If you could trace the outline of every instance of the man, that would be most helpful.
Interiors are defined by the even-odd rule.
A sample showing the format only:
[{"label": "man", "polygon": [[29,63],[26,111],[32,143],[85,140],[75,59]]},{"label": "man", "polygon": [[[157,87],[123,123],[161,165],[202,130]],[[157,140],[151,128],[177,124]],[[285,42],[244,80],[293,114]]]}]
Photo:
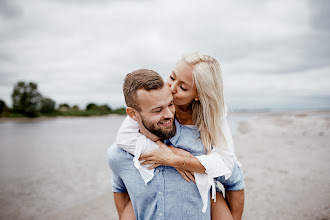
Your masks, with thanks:
[{"label": "man", "polygon": [[[155,176],[146,186],[134,165],[132,161],[133,156],[115,145],[109,147],[108,154],[109,164],[113,172],[113,187],[115,202],[120,218],[130,198],[132,202],[136,218],[139,219],[210,219],[210,203],[205,213],[201,212],[203,204],[195,183],[185,181],[177,171],[172,167],[163,166],[155,168]],[[124,86],[124,92],[128,115],[133,119],[137,121],[140,127],[140,132],[155,141],[160,138],[164,140],[169,139],[175,146],[180,144],[180,137],[188,137],[195,134],[187,134],[188,131],[183,129],[181,125],[174,123],[174,116],[175,112],[172,94],[168,86],[164,84],[163,80],[156,72],[149,70],[138,70],[126,76]],[[202,155],[204,149],[202,145],[195,143],[191,143],[188,150],[194,155]]]}]

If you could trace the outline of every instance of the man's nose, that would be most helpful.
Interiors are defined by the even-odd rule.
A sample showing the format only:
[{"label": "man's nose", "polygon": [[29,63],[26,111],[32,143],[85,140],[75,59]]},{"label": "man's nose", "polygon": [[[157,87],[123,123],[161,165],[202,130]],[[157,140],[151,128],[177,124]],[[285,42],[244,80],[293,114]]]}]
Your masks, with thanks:
[{"label": "man's nose", "polygon": [[167,107],[164,113],[164,116],[162,117],[167,118],[173,118],[174,116],[174,112],[170,109],[172,108]]}]

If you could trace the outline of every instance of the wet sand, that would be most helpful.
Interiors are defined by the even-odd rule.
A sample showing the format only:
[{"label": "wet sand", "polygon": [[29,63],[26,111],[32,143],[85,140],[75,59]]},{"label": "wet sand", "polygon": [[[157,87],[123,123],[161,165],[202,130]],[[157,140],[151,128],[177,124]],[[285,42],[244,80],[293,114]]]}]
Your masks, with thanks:
[{"label": "wet sand", "polygon": [[[238,158],[243,165],[246,184],[246,198],[243,219],[251,220],[260,219],[330,219],[330,177],[328,172],[330,157],[330,112],[299,112],[295,113],[233,113],[229,116],[239,121],[234,137],[235,149]],[[69,169],[70,173],[63,175],[56,166],[61,166],[67,170],[70,166],[70,162],[57,163],[45,160],[51,168],[32,173],[26,168],[27,175],[23,175],[19,178],[11,173],[15,168],[5,168],[1,165],[0,219],[118,219],[113,200],[109,178],[110,174],[104,160],[100,161],[100,155],[104,154],[108,144],[98,148],[93,147],[85,148],[78,158],[73,158],[68,155],[81,151],[80,147],[67,149],[65,153],[61,154],[63,161],[84,159],[85,163],[80,164],[77,169]],[[108,139],[99,140],[103,134],[99,134],[97,140],[103,143],[113,139],[114,134]],[[53,193],[57,194],[57,197],[45,196]],[[62,194],[63,202],[59,200]],[[85,184],[85,188],[80,186]],[[87,141],[88,137],[83,140]]]}]

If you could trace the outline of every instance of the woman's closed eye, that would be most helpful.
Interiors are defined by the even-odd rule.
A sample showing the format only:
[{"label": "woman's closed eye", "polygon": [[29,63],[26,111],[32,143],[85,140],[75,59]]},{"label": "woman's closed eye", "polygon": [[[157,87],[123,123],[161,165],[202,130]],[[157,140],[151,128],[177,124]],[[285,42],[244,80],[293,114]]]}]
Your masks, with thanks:
[{"label": "woman's closed eye", "polygon": [[180,87],[183,91],[187,91],[187,89],[185,89],[181,84]]}]

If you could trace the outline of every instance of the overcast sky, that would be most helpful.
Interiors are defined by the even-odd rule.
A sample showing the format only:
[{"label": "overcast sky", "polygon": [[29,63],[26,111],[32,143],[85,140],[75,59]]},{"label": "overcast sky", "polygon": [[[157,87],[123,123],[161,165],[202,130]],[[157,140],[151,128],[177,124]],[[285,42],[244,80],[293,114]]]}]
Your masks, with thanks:
[{"label": "overcast sky", "polygon": [[215,57],[219,61],[223,71],[226,103],[232,109],[274,108],[272,109],[330,108],[330,36],[329,1],[324,0],[308,1],[301,0],[293,1],[278,0],[262,1],[243,1],[145,0],[48,0],[41,1],[32,0],[0,0],[0,97],[11,107],[11,95],[14,85],[19,81],[36,82],[42,95],[54,99],[57,104],[66,103],[84,108],[89,103],[106,104],[115,108],[125,106],[122,91],[122,83],[126,74],[136,69],[143,68],[153,69],[166,78],[183,53],[199,51]]}]

